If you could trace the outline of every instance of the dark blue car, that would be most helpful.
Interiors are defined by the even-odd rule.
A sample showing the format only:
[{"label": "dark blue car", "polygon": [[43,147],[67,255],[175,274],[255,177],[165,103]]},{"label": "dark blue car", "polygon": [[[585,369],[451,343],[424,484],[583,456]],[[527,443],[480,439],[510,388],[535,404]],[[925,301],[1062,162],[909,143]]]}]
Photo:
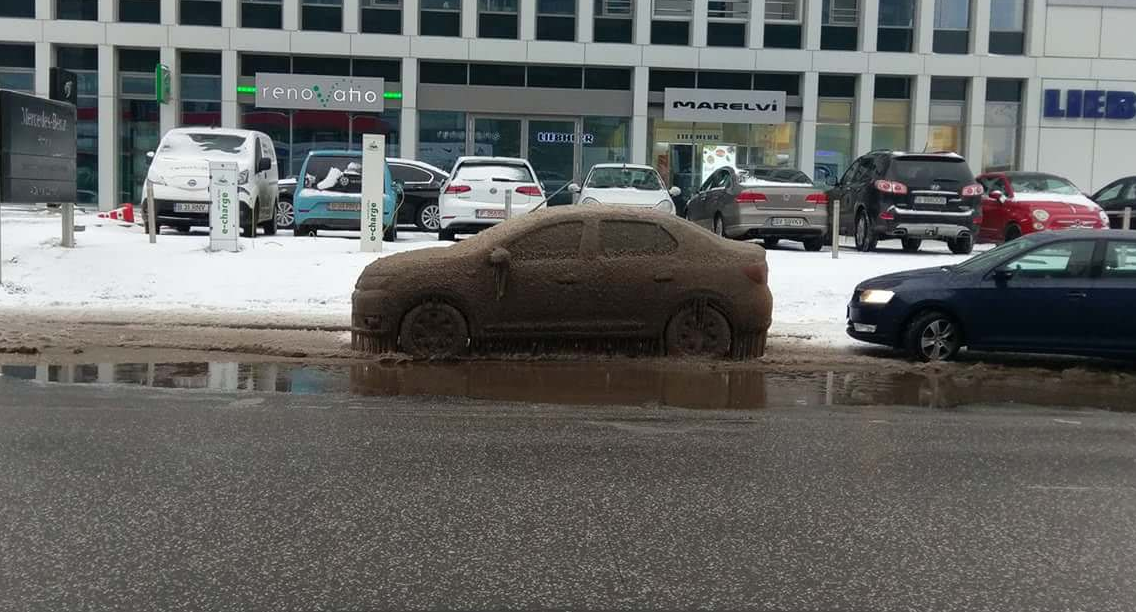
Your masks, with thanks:
[{"label": "dark blue car", "polygon": [[926,362],[953,359],[962,347],[978,350],[1073,354],[1097,356],[1136,356],[1136,232],[1109,230],[1070,230],[1034,234],[1009,242],[957,265],[895,273],[867,280],[857,287],[848,308],[848,334],[857,340],[897,347]]}]

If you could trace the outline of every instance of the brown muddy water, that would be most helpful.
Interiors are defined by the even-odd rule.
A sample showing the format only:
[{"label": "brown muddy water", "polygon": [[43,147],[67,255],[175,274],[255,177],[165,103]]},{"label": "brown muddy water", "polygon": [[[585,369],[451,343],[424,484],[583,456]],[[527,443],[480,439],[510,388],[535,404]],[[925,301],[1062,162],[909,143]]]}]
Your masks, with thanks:
[{"label": "brown muddy water", "polygon": [[351,364],[248,363],[206,361],[172,363],[0,364],[0,376],[49,384],[135,385],[161,388],[308,394],[350,394],[362,396],[462,397],[483,400],[605,406],[669,406],[698,409],[758,410],[771,407],[858,406],[906,406],[946,409],[974,406],[1025,405],[1136,411],[1136,385],[1130,376],[1083,370],[1045,371],[1026,369],[931,371],[818,371],[778,372],[710,367],[697,364],[682,368],[651,363],[623,362],[533,362],[479,361],[452,363]]}]

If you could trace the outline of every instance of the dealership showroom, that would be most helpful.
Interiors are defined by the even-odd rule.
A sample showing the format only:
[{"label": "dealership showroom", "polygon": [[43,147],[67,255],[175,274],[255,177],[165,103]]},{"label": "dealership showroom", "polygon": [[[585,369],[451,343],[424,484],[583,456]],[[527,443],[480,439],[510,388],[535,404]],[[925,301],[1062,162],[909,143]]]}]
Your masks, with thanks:
[{"label": "dealership showroom", "polygon": [[[650,163],[666,180],[688,192],[721,163],[795,167],[820,181],[838,177],[857,155],[877,148],[959,152],[975,170],[1036,169],[1060,173],[1090,192],[1127,173],[1136,136],[1132,93],[1136,88],[1136,0],[698,0],[3,0],[0,4],[0,87],[47,96],[52,66],[78,73],[79,200],[106,209],[138,200],[148,159],[162,133],[176,126],[211,125],[257,129],[274,138],[283,176],[296,174],[308,150],[358,148],[365,133],[385,134],[389,155],[416,159],[448,169],[460,154],[528,157],[550,190],[579,178],[596,162]],[[337,78],[351,88],[381,87],[344,104],[275,102],[257,91],[287,95],[303,76]],[[157,101],[155,66],[168,66],[172,84],[166,100]],[[779,112],[754,111],[772,99]]]}]

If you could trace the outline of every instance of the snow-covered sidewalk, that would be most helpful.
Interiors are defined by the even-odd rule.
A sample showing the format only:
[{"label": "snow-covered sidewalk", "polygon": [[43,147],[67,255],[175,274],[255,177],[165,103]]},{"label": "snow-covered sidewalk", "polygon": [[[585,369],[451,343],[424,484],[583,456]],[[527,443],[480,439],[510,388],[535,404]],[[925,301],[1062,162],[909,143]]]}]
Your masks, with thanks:
[{"label": "snow-covered sidewalk", "polygon": [[[0,255],[3,285],[0,289],[0,309],[87,309],[96,317],[99,311],[133,312],[162,311],[208,314],[263,314],[266,320],[320,315],[321,320],[340,318],[346,326],[351,307],[350,296],[357,276],[377,254],[360,253],[356,232],[323,233],[319,238],[295,238],[286,230],[276,236],[242,240],[242,253],[207,252],[208,236],[201,230],[189,237],[170,232],[160,236],[153,246],[142,229],[79,213],[76,223],[87,228],[76,235],[77,249],[59,247],[60,220],[56,214],[6,208],[0,211]],[[903,254],[897,242],[883,244],[879,253],[863,254],[844,249],[835,261],[829,252],[807,253],[793,242],[767,253],[774,301],[773,335],[807,338],[828,345],[851,345],[844,332],[845,306],[856,284],[866,278],[900,270],[956,263],[966,258],[950,254],[943,243],[927,243],[922,253]],[[418,248],[445,248],[434,235],[401,231],[397,244],[384,243],[382,256]]]}]

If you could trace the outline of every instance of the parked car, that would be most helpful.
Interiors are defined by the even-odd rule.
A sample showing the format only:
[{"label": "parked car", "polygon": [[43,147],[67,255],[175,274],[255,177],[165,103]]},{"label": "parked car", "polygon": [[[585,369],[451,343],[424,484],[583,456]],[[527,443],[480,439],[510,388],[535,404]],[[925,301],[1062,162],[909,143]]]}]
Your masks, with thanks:
[{"label": "parked car", "polygon": [[293,199],[298,179],[295,177],[289,177],[278,180],[278,200],[276,209],[277,221],[277,227],[280,229],[294,229],[295,212],[293,204]]},{"label": "parked car", "polygon": [[456,161],[451,175],[445,184],[439,201],[440,219],[439,240],[453,240],[457,234],[468,234],[477,232],[502,222],[506,216],[505,193],[511,190],[511,211],[514,216],[523,215],[544,202],[545,196],[532,167],[526,159],[495,157],[461,157]]},{"label": "parked car", "polygon": [[1108,215],[1068,180],[1055,175],[1035,172],[1004,172],[979,175],[977,180],[984,190],[980,239],[987,242],[1006,242],[1037,231],[1084,228],[1103,229],[1109,227]]},{"label": "parked car", "polygon": [[[361,227],[362,187],[362,153],[358,151],[327,150],[329,151],[310,151],[300,171],[305,185],[294,195],[295,219],[294,234],[298,236],[314,235],[320,229],[359,231]],[[383,213],[384,241],[393,241],[397,239],[397,225],[393,222],[396,217],[398,205],[402,200],[401,188],[392,179],[389,169],[384,175],[384,200]]]},{"label": "parked car", "polygon": [[848,333],[855,339],[904,349],[922,361],[952,360],[963,346],[969,349],[1095,355],[1136,355],[1136,321],[1131,317],[1136,308],[1136,235],[1121,231],[1071,230],[1030,234],[955,265],[902,272],[870,279],[857,286],[848,308]]},{"label": "parked car", "polygon": [[720,236],[742,240],[761,238],[767,247],[775,247],[781,239],[800,240],[808,251],[819,251],[823,246],[829,216],[826,194],[802,173],[794,170],[791,174],[784,175],[787,180],[769,180],[755,177],[752,171],[725,167],[711,174],[688,203],[686,213],[688,219],[711,230]]},{"label": "parked car", "polygon": [[1130,229],[1136,228],[1136,176],[1129,176],[1109,183],[1090,198],[1104,209],[1110,220],[1110,227],[1114,229],[1122,229],[1124,212],[1125,207],[1135,210],[1130,218]]},{"label": "parked car", "polygon": [[871,152],[855,160],[842,177],[828,192],[828,201],[840,203],[839,227],[842,235],[853,234],[857,250],[866,252],[874,250],[879,240],[899,238],[906,252],[917,252],[924,240],[945,241],[954,254],[968,254],[972,251],[981,215],[982,187],[976,181],[964,158],[954,153],[910,153],[882,150]]},{"label": "parked car", "polygon": [[545,209],[513,219],[447,249],[422,249],[375,260],[359,277],[353,297],[353,346],[358,350],[377,352],[400,350],[418,357],[449,357],[473,351],[555,351],[559,349],[745,357],[762,355],[772,314],[764,250],[754,245],[723,240],[677,217],[629,207],[565,206]]},{"label": "parked car", "polygon": [[417,161],[397,158],[387,158],[387,164],[393,179],[402,186],[404,197],[403,204],[399,207],[398,224],[413,225],[422,231],[437,232],[440,228],[439,197],[442,186],[449,177],[448,173],[432,165]]},{"label": "parked car", "polygon": [[238,195],[241,205],[241,219],[242,236],[252,237],[257,226],[262,227],[267,235],[275,234],[277,227],[278,169],[273,140],[263,133],[246,130],[199,127],[172,129],[163,137],[155,151],[147,154],[152,160],[146,178],[153,186],[156,224],[187,232],[194,226],[208,227],[211,202],[209,191],[209,161],[230,161],[238,164]]},{"label": "parked car", "polygon": [[675,214],[675,205],[672,198],[681,194],[681,189],[677,187],[666,188],[657,171],[652,167],[643,165],[623,164],[597,164],[589,170],[582,187],[574,183],[568,185],[568,191],[577,195],[579,204],[601,204],[647,208],[667,214]]}]

